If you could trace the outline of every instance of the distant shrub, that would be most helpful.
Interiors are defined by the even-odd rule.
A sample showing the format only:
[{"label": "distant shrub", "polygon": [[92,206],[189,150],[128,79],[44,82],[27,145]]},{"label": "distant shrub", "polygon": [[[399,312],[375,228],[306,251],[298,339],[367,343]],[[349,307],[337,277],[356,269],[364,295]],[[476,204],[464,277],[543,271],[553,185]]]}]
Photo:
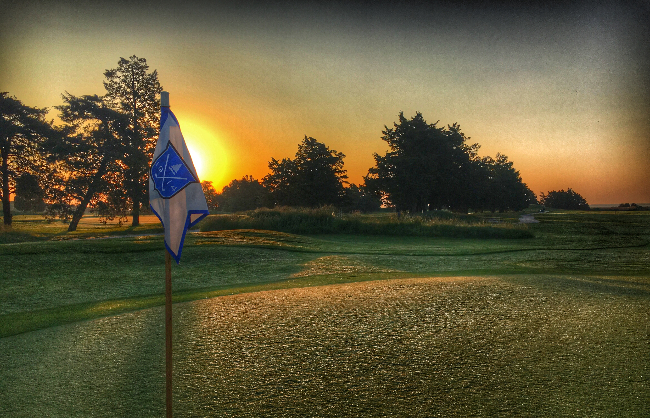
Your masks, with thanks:
[{"label": "distant shrub", "polygon": [[546,194],[542,193],[540,197],[540,201],[542,204],[551,208],[573,210],[589,210],[590,208],[585,199],[578,193],[569,188],[567,191],[562,190],[558,191],[550,191]]},{"label": "distant shrub", "polygon": [[472,218],[473,223],[460,219],[452,214],[432,218],[418,217],[375,216],[358,214],[352,215],[337,216],[333,208],[305,209],[281,208],[279,209],[262,209],[231,215],[214,215],[207,218],[201,225],[201,231],[211,231],[241,229],[251,229],[268,230],[298,234],[347,234],[370,235],[446,237],[459,238],[490,238],[513,239],[533,237],[532,233],[524,226],[508,224],[492,225],[483,224]]}]

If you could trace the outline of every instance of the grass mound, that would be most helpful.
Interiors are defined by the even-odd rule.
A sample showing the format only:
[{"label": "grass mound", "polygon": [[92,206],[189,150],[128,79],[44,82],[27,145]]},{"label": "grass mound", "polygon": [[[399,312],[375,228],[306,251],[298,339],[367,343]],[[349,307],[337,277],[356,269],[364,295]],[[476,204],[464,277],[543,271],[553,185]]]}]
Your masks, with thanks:
[{"label": "grass mound", "polygon": [[405,216],[398,218],[393,215],[378,216],[357,214],[338,216],[330,208],[314,209],[284,209],[264,209],[229,215],[214,215],[207,218],[201,225],[201,232],[241,229],[253,229],[312,235],[317,234],[348,234],[402,236],[426,236],[430,237],[506,239],[533,238],[533,234],[524,226],[509,224],[492,225],[483,223],[466,215],[461,217],[441,211],[430,214],[426,217],[414,216]]}]

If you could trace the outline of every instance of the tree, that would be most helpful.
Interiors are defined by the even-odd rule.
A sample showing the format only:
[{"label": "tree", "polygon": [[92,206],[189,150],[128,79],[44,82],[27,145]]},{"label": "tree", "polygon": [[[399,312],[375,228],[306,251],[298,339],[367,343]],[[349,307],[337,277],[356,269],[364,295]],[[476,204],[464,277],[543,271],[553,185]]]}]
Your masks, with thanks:
[{"label": "tree", "polygon": [[526,200],[528,204],[528,206],[533,205],[538,205],[539,203],[537,196],[526,184]]},{"label": "tree", "polygon": [[459,125],[455,123],[444,128],[438,127],[436,123],[428,124],[419,112],[409,120],[400,112],[399,123],[395,123],[393,128],[384,127],[382,139],[388,143],[390,150],[383,156],[374,153],[376,165],[370,169],[365,179],[367,185],[376,193],[387,197],[388,201],[399,211],[421,212],[426,210],[447,208],[455,211],[466,212],[470,209],[477,210],[520,210],[528,206],[529,202],[537,199],[522,180],[519,173],[505,155],[497,154],[496,159],[478,156],[479,144],[468,144],[469,138],[462,132]]},{"label": "tree", "polygon": [[109,221],[117,219],[120,226],[124,223],[128,221],[128,214],[131,212],[129,207],[127,194],[123,185],[125,184],[124,165],[121,161],[118,161],[115,170],[111,169],[104,175],[103,180],[107,187],[93,201],[92,206],[92,210],[98,214],[101,222],[105,224]]},{"label": "tree", "polygon": [[310,207],[319,207],[327,205],[341,205],[344,195],[344,187],[347,177],[343,162],[344,154],[330,149],[324,144],[313,138],[305,136],[295,155],[295,159],[286,158],[281,161],[272,158],[269,164],[271,173],[264,177],[263,184],[269,190],[273,204],[278,205]]},{"label": "tree", "polygon": [[0,92],[0,145],[1,193],[3,211],[4,225],[11,226],[12,218],[10,206],[10,195],[14,190],[15,179],[18,173],[30,172],[35,173],[39,172],[38,151],[38,146],[43,139],[52,133],[52,125],[44,120],[47,110],[27,106],[14,97],[10,97],[7,92]]},{"label": "tree", "polygon": [[378,211],[380,209],[382,202],[380,197],[366,186],[365,184],[360,186],[354,184],[350,184],[349,187],[345,188],[345,203],[344,210],[351,212],[361,212],[366,213]]},{"label": "tree", "polygon": [[536,203],[532,201],[534,194],[522,180],[518,171],[514,169],[513,163],[508,160],[507,156],[497,153],[496,160],[489,157],[481,159],[482,163],[487,170],[487,180],[483,191],[486,195],[484,198],[482,206],[477,206],[477,208],[503,212],[503,211],[510,210],[518,211],[526,208],[532,203]]},{"label": "tree", "polygon": [[129,116],[129,127],[128,136],[122,137],[126,150],[123,162],[125,166],[125,187],[127,196],[131,199],[133,220],[132,226],[139,225],[140,206],[148,201],[148,170],[150,161],[152,157],[159,129],[160,102],[159,98],[162,88],[158,80],[157,71],[148,72],[149,67],[144,59],[133,55],[128,59],[120,58],[117,68],[108,70],[104,74],[105,78],[104,85],[107,92],[106,99],[113,109],[120,111]]},{"label": "tree", "polygon": [[[97,95],[77,97],[67,93],[63,95],[64,105],[55,107],[60,111],[60,118],[66,124],[61,130],[66,133],[62,137],[50,139],[45,145],[51,161],[57,164],[56,185],[50,191],[50,199],[53,203],[48,209],[51,217],[55,215],[65,219],[72,218],[68,230],[73,232],[89,205],[94,205],[104,211],[105,216],[115,216],[114,209],[116,205],[113,201],[119,196],[124,178],[124,157],[127,151],[121,139],[129,135],[129,119],[122,113],[110,108],[103,99]],[[116,215],[123,218],[123,213]]]},{"label": "tree", "polygon": [[385,194],[398,211],[405,210],[414,212],[445,207],[453,207],[466,206],[462,193],[469,181],[468,170],[471,160],[475,156],[478,145],[466,145],[468,138],[461,132],[460,126],[456,124],[443,128],[437,127],[437,122],[429,125],[418,111],[410,121],[400,112],[399,123],[395,123],[393,128],[384,127],[382,139],[388,143],[390,149],[384,156],[374,153],[376,165],[369,170],[369,174],[365,178],[366,184],[376,192]]},{"label": "tree", "polygon": [[222,210],[228,212],[234,212],[252,210],[265,206],[268,199],[268,192],[264,186],[257,180],[248,175],[239,180],[234,180],[224,187],[219,198],[220,203],[219,205]]},{"label": "tree", "polygon": [[219,207],[218,198],[219,200],[219,195],[213,185],[211,181],[201,181],[202,188],[209,210],[215,210]]},{"label": "tree", "polygon": [[44,193],[36,175],[29,173],[23,173],[16,179],[14,205],[15,209],[22,212],[29,211],[41,212],[45,211]]},{"label": "tree", "polygon": [[263,178],[263,185],[266,187],[270,194],[271,203],[274,205],[295,206],[301,206],[302,195],[299,189],[297,177],[300,175],[298,171],[297,164],[289,158],[285,158],[279,161],[273,157],[269,163],[269,168],[272,172]]},{"label": "tree", "polygon": [[573,210],[589,210],[590,208],[585,199],[578,193],[569,188],[567,191],[563,190],[557,191],[549,191],[547,194],[541,193],[540,198],[540,203],[551,208]]}]

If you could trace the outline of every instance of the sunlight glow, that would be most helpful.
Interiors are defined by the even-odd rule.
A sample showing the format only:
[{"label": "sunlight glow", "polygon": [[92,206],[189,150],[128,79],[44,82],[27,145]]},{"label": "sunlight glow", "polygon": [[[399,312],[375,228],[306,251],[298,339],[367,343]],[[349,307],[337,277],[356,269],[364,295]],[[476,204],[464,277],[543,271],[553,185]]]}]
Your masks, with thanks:
[{"label": "sunlight glow", "polygon": [[181,123],[181,129],[199,177],[200,181],[212,181],[216,188],[222,186],[227,182],[227,175],[230,175],[229,170],[228,153],[220,137],[213,128],[209,127],[205,124],[187,116],[182,117],[178,116]]},{"label": "sunlight glow", "polygon": [[190,153],[191,158],[197,173],[199,177],[199,179],[203,179],[205,177],[204,164],[200,153],[192,146],[188,145],[188,149]]}]

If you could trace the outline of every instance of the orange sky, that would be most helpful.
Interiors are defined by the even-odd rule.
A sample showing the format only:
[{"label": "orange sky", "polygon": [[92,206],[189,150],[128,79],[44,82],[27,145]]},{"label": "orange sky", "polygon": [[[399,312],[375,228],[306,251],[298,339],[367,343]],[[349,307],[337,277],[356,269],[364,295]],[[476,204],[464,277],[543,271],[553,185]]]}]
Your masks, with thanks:
[{"label": "orange sky", "polygon": [[51,107],[62,103],[60,93],[103,94],[103,71],[116,66],[120,57],[139,56],[158,72],[162,87],[170,92],[171,106],[177,116],[202,180],[212,180],[219,190],[231,180],[249,174],[260,180],[267,172],[270,158],[293,157],[302,138],[308,135],[345,154],[345,164],[351,182],[359,183],[373,164],[372,152],[385,153],[386,145],[380,138],[384,125],[392,125],[401,110],[410,118],[419,110],[429,122],[459,123],[467,136],[482,146],[481,155],[506,154],[535,193],[571,188],[582,194],[590,204],[631,202],[650,203],[650,98],[649,3],[641,1],[579,2],[555,8],[542,5],[504,7],[502,2],[477,7],[468,3],[443,2],[427,5],[406,1],[395,7],[391,3],[331,2],[326,6],[302,2],[249,3],[233,2],[109,2],[25,1],[8,4],[0,17],[0,91],[7,91],[30,106]]}]

